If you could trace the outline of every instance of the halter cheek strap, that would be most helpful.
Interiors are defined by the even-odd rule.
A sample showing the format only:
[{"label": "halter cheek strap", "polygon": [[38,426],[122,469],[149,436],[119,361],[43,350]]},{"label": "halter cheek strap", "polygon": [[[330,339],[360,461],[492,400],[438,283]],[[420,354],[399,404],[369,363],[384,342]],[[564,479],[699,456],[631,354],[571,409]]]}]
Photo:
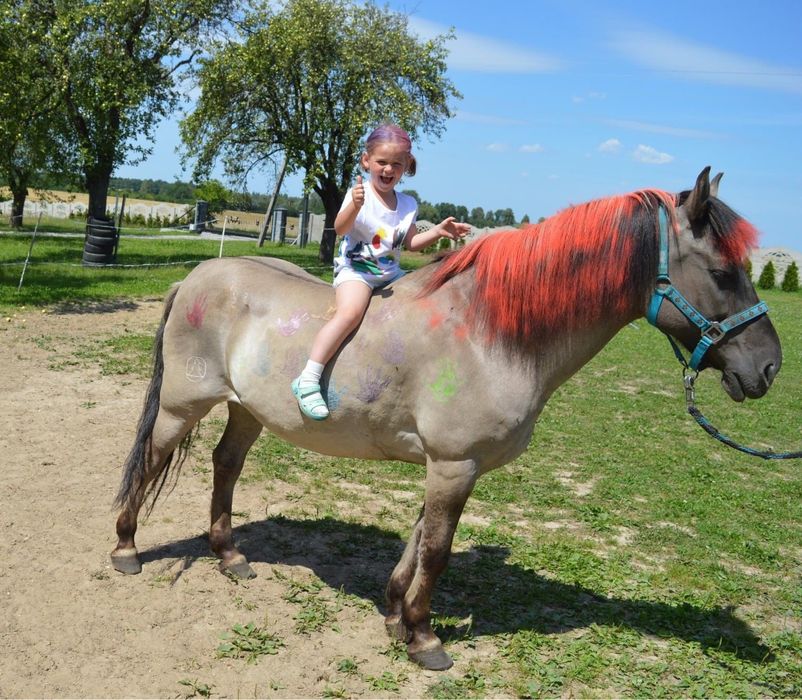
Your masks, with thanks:
[{"label": "halter cheek strap", "polygon": [[658,271],[655,288],[650,301],[646,316],[648,322],[658,328],[657,318],[664,299],[668,299],[683,315],[701,331],[701,337],[693,351],[690,360],[686,361],[677,343],[670,335],[666,334],[679,361],[686,367],[697,370],[705,354],[709,348],[722,340],[730,331],[767,313],[768,305],[762,301],[747,309],[731,316],[720,322],[710,321],[689,302],[685,298],[672,284],[668,272],[669,235],[668,230],[668,214],[664,207],[660,206],[658,211],[660,243]]}]

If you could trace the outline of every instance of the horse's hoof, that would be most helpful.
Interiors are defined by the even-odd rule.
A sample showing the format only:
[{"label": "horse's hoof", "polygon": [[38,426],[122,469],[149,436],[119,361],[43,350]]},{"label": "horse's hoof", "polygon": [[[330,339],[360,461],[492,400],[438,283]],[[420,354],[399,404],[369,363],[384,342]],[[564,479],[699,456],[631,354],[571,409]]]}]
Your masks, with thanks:
[{"label": "horse's hoof", "polygon": [[114,569],[124,574],[133,575],[141,573],[142,568],[136,548],[114,550],[111,554],[111,559]]},{"label": "horse's hoof", "polygon": [[255,578],[256,574],[251,567],[246,559],[243,555],[239,555],[227,563],[221,563],[220,570],[224,573],[229,574],[237,578],[245,580]]},{"label": "horse's hoof", "polygon": [[400,615],[393,615],[385,617],[385,628],[388,635],[391,639],[407,642],[410,640],[410,633],[404,624]]},{"label": "horse's hoof", "polygon": [[416,652],[408,651],[408,655],[410,659],[425,669],[429,670],[438,671],[447,670],[453,666],[453,661],[449,655],[445,652],[441,644],[431,649],[426,649]]}]

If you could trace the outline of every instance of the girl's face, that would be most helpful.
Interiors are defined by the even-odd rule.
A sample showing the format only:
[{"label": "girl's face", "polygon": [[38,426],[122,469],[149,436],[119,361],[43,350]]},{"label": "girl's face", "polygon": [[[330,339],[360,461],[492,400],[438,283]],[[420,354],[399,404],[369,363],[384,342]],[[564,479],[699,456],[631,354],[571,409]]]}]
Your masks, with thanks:
[{"label": "girl's face", "polygon": [[409,159],[409,152],[404,144],[393,142],[384,142],[376,145],[370,153],[364,152],[362,158],[362,166],[369,175],[371,184],[378,194],[389,194],[400,180],[408,167]]}]

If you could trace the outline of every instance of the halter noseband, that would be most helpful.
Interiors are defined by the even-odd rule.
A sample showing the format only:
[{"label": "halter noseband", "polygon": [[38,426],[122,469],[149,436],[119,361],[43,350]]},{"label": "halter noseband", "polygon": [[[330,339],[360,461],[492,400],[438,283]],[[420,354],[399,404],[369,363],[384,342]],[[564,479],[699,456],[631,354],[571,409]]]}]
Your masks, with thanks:
[{"label": "halter noseband", "polygon": [[693,351],[690,360],[686,361],[678,345],[670,335],[666,334],[679,361],[686,367],[698,372],[698,367],[708,349],[720,341],[732,330],[767,313],[768,305],[762,301],[747,309],[731,316],[720,322],[710,321],[689,303],[685,298],[672,284],[668,273],[669,261],[669,247],[668,214],[665,207],[661,205],[658,211],[660,244],[658,270],[655,289],[651,298],[646,317],[650,324],[657,327],[657,317],[664,299],[668,299],[683,315],[701,331],[701,337]]}]

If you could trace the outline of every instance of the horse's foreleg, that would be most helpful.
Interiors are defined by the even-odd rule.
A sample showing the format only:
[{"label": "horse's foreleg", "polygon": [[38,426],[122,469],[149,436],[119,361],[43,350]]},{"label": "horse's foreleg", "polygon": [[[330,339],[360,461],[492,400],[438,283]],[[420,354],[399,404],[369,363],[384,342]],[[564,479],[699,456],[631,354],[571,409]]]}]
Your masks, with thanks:
[{"label": "horse's foreleg", "polygon": [[[453,662],[444,650],[441,642],[431,629],[430,612],[430,603],[437,579],[447,566],[454,534],[460,516],[477,478],[476,464],[471,461],[454,462],[430,461],[427,466],[426,491],[423,517],[416,528],[420,530],[417,540],[416,565],[401,605],[401,622],[407,633],[408,652],[411,659],[427,669],[442,670],[450,667]],[[412,569],[408,563],[401,571],[395,582],[400,584]],[[406,551],[401,563],[410,553]]]},{"label": "horse's foreleg", "polygon": [[229,403],[229,419],[223,435],[213,453],[214,475],[214,485],[211,506],[211,525],[209,535],[211,549],[221,558],[220,567],[222,571],[231,573],[240,578],[251,578],[256,575],[251,568],[245,556],[239,552],[233,541],[231,523],[231,516],[234,487],[242,469],[247,452],[262,431],[262,425],[248,411],[238,404]]},{"label": "horse's foreleg", "polygon": [[116,522],[117,545],[110,555],[114,569],[127,574],[137,574],[141,572],[141,564],[135,544],[138,516],[148,491],[148,487],[155,478],[164,471],[166,463],[180,443],[187,435],[203,414],[196,416],[178,415],[160,408],[147,444],[143,446],[142,458],[140,468],[132,470],[131,482]]}]

